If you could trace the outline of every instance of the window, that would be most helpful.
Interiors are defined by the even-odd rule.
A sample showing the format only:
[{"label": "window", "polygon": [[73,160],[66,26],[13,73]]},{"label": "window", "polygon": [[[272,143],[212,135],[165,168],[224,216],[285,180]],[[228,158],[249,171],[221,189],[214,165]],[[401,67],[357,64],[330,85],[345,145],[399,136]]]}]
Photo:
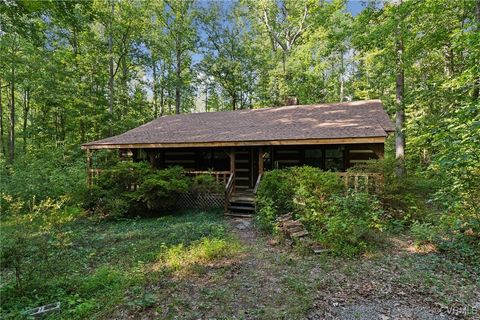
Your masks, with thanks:
[{"label": "window", "polygon": [[230,170],[230,159],[227,153],[223,151],[219,150],[217,150],[213,152],[213,161],[212,165],[214,170],[219,171],[226,171]]},{"label": "window", "polygon": [[337,148],[333,149],[334,148],[325,149],[325,170],[336,171],[344,171],[344,147],[339,147],[341,148]]},{"label": "window", "polygon": [[204,170],[204,171],[208,170],[212,168],[212,152],[210,151],[198,151],[197,156],[198,161],[197,168],[199,170]]},{"label": "window", "polygon": [[305,164],[310,166],[322,168],[323,166],[323,158],[322,149],[309,149],[305,150]]}]

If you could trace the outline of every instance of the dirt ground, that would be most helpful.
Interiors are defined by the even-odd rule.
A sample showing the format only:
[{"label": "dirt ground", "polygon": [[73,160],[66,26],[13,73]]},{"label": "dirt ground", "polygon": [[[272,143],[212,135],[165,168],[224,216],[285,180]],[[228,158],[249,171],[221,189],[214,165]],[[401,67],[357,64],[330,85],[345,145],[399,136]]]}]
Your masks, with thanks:
[{"label": "dirt ground", "polygon": [[416,248],[408,238],[386,239],[385,247],[371,254],[351,259],[334,257],[327,253],[317,254],[307,253],[289,246],[259,232],[249,219],[229,219],[232,231],[244,246],[243,252],[237,256],[204,266],[189,274],[175,277],[153,285],[151,289],[162,303],[152,308],[115,316],[119,318],[129,317],[139,319],[362,319],[480,319],[480,282],[478,275],[464,266],[447,260],[430,248]]},{"label": "dirt ground", "polygon": [[[456,280],[454,274],[440,274],[440,283],[434,284],[429,288],[421,280],[421,271],[431,272],[429,261],[422,261],[421,255],[428,255],[429,248],[423,248],[426,252],[414,247],[411,241],[397,238],[391,241],[391,246],[385,251],[387,261],[375,261],[379,257],[365,258],[360,258],[358,270],[348,270],[347,266],[333,268],[326,274],[319,275],[324,269],[316,267],[309,263],[310,269],[308,281],[317,282],[320,278],[324,284],[313,293],[313,304],[305,316],[306,319],[453,319],[461,318],[480,319],[480,292],[478,284],[466,285],[463,292],[457,292],[459,300],[455,302],[455,296],[450,296],[453,304],[445,305],[439,300],[435,300],[435,294],[431,295],[438,285],[442,285],[441,276],[448,277],[450,281],[462,288],[463,281],[459,276]],[[252,259],[257,260],[266,255],[285,252],[280,243],[277,248],[265,246],[264,239],[260,239],[258,232],[247,222],[248,228],[242,226],[245,222],[238,220],[230,220],[239,238],[252,247]],[[414,274],[411,279],[417,281],[407,282],[402,280],[408,276],[408,270],[400,270],[405,267],[404,261],[411,267],[420,267],[420,270],[411,270]],[[420,255],[419,261],[408,261],[410,255]],[[472,302],[470,304],[462,304],[460,300]],[[269,270],[268,266],[264,266],[259,270]],[[270,239],[269,244],[276,243]],[[443,292],[438,292],[440,298]],[[448,282],[442,284],[448,286]],[[414,266],[415,262],[420,265]]]}]

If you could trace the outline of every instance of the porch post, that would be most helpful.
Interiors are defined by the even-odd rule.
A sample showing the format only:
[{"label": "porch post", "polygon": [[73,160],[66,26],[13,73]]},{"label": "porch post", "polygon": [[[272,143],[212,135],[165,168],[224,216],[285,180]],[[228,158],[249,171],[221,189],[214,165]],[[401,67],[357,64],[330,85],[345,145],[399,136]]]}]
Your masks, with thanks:
[{"label": "porch post", "polygon": [[258,160],[259,175],[263,174],[264,170],[264,162],[263,155],[264,155],[263,151],[263,147],[259,147]]},{"label": "porch post", "polygon": [[87,186],[90,188],[92,185],[92,152],[90,149],[86,149],[87,161]]},{"label": "porch post", "polygon": [[[232,147],[230,150],[230,169],[231,175],[235,175],[235,148]],[[233,186],[232,190],[235,191],[235,177],[233,180]]]}]

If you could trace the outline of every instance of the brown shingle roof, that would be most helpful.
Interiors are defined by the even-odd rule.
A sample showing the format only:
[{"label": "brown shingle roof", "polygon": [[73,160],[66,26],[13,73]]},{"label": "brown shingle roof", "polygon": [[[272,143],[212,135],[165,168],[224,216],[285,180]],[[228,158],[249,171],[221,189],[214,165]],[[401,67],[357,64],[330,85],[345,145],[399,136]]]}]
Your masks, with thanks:
[{"label": "brown shingle roof", "polygon": [[376,100],[312,105],[304,105],[245,110],[203,113],[185,114],[161,117],[122,134],[104,139],[83,144],[83,148],[143,144],[150,144],[215,143],[277,141],[311,139],[332,139],[349,138],[386,137],[394,128],[380,101]]}]

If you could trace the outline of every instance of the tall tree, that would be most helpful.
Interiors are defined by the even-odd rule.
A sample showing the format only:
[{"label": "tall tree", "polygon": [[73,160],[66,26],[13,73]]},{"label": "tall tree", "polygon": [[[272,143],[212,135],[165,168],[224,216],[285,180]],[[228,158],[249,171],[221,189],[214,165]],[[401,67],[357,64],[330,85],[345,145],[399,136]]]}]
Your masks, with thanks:
[{"label": "tall tree", "polygon": [[[396,145],[395,147],[397,163],[397,176],[402,177],[406,176],[405,161],[405,115],[404,102],[405,82],[404,59],[404,50],[403,19],[405,18],[400,7],[395,18],[396,18],[396,98],[395,105],[396,109],[395,118],[395,128],[396,140],[395,138]],[[398,6],[402,7],[402,2],[401,0]]]},{"label": "tall tree", "polygon": [[194,27],[194,21],[196,13],[193,4],[193,0],[170,0],[166,1],[168,9],[166,11],[166,27],[168,30],[168,35],[169,39],[167,43],[169,44],[172,51],[173,51],[175,76],[175,113],[178,114],[182,111],[182,91],[184,91],[186,84],[190,81],[184,72],[190,68],[191,54],[195,47],[197,38],[196,30]]},{"label": "tall tree", "polygon": [[108,83],[109,91],[109,112],[110,116],[109,121],[109,131],[110,135],[113,135],[113,122],[114,88],[114,79],[115,75],[114,68],[114,64],[113,41],[113,29],[115,10],[115,1],[111,0],[109,2],[110,11],[110,15],[108,23],[108,49],[109,59],[108,57],[109,63],[109,79]]},{"label": "tall tree", "polygon": [[257,67],[255,59],[248,47],[250,42],[255,40],[248,35],[246,26],[242,24],[238,16],[235,11],[226,12],[226,8],[214,3],[203,11],[203,27],[205,31],[206,37],[202,45],[204,52],[204,56],[199,66],[206,79],[211,79],[217,84],[228,97],[230,101],[230,109],[235,110],[244,107],[245,104],[251,104],[244,101],[245,97],[253,94],[250,90],[256,67]]},{"label": "tall tree", "polygon": [[312,25],[310,20],[313,15],[313,10],[317,8],[312,1],[292,1],[288,0],[280,1],[265,0],[261,1],[253,1],[247,2],[252,9],[252,11],[260,21],[270,40],[271,48],[274,53],[280,52],[280,64],[281,68],[280,87],[280,94],[284,104],[289,95],[297,96],[293,86],[289,86],[290,77],[289,60],[292,50],[298,45],[306,32]]}]

